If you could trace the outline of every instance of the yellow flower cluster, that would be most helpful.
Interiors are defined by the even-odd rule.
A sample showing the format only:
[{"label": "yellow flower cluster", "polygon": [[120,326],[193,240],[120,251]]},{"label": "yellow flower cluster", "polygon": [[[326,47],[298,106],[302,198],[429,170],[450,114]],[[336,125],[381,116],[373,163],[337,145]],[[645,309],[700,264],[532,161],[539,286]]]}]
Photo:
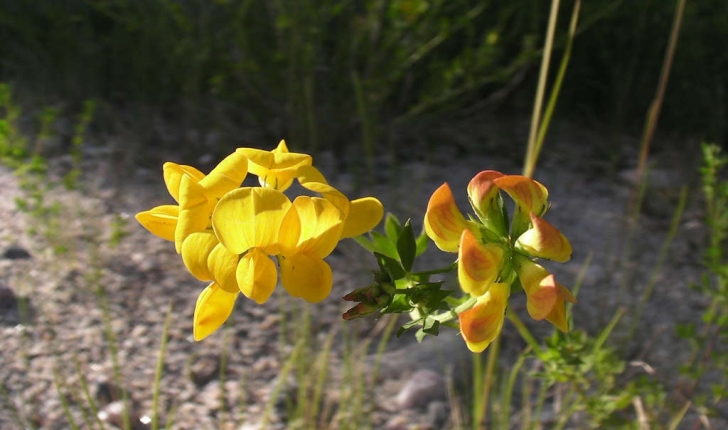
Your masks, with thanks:
[{"label": "yellow flower cluster", "polygon": [[[339,240],[363,234],[378,224],[383,214],[383,207],[376,198],[367,197],[351,201],[327,182],[322,174],[312,166],[312,157],[306,154],[290,152],[282,140],[277,148],[271,151],[241,147],[223,160],[207,176],[194,167],[168,162],[164,164],[164,179],[170,194],[178,204],[159,206],[136,215],[136,219],[153,234],[173,242],[189,272],[198,279],[211,282],[199,295],[194,314],[193,331],[195,340],[201,340],[219,328],[231,314],[239,292],[260,304],[268,300],[277,284],[279,269],[281,283],[288,293],[311,302],[319,302],[328,296],[332,287],[332,270],[324,260],[334,249]],[[284,193],[295,181],[307,190],[320,196],[298,196],[292,202]],[[257,175],[260,187],[240,187],[248,174]]]},{"label": "yellow flower cluster", "polygon": [[[432,194],[425,217],[425,231],[441,250],[458,254],[458,280],[462,290],[476,298],[476,305],[458,315],[461,331],[470,350],[481,353],[500,334],[512,285],[518,281],[526,293],[528,314],[536,320],[546,319],[564,332],[568,330],[564,301],[575,302],[575,298],[567,288],[555,281],[554,276],[533,260],[540,258],[561,262],[569,261],[572,251],[570,243],[559,230],[542,218],[549,206],[547,189],[537,181],[518,175],[505,175],[497,171],[487,170],[479,173],[471,180],[467,188],[469,199],[476,216],[466,219],[457,207],[450,187],[446,182]],[[510,225],[500,191],[505,192],[516,203]]]}]

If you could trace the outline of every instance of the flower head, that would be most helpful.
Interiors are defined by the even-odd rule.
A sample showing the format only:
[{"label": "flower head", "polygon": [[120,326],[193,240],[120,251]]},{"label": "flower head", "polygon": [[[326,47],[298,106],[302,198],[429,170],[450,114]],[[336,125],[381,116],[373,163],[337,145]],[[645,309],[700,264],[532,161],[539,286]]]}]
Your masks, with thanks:
[{"label": "flower head", "polygon": [[[266,302],[276,286],[279,273],[284,288],[292,295],[313,302],[323,300],[331,290],[333,277],[331,269],[323,259],[329,255],[341,239],[362,234],[377,225],[383,216],[383,205],[372,196],[351,201],[328,183],[318,170],[313,167],[310,155],[290,152],[283,140],[276,149],[269,151],[242,147],[226,158],[206,176],[194,167],[166,162],[163,169],[166,187],[178,205],[164,205],[137,214],[138,221],[155,235],[174,242],[189,272],[198,279],[211,282],[199,296],[194,313],[194,338],[201,340],[216,330],[230,316],[239,292],[258,303]],[[283,193],[296,178],[304,189],[320,196],[300,196],[292,202]],[[258,176],[261,187],[240,187],[248,172]]]}]

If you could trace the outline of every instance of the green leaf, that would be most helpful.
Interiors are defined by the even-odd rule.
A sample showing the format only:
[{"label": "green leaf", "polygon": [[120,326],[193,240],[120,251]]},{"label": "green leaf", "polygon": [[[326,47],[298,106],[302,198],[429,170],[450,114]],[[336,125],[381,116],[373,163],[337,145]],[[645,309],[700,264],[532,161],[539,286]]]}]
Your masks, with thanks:
[{"label": "green leaf", "polygon": [[416,241],[416,251],[415,256],[418,256],[425,252],[429,244],[429,238],[426,234],[426,233],[423,228],[423,230],[417,238]]},{"label": "green leaf", "polygon": [[438,335],[439,333],[440,322],[437,320],[433,318],[425,318],[425,319],[422,330],[425,333],[434,335]]},{"label": "green leaf", "polygon": [[411,271],[416,255],[416,242],[409,219],[406,223],[399,236],[396,243],[397,249],[402,266],[407,274]]},{"label": "green leaf", "polygon": [[412,307],[409,300],[405,295],[401,294],[396,294],[389,305],[383,309],[383,313],[402,313],[411,311]]},{"label": "green leaf", "polygon": [[392,213],[388,213],[386,217],[384,227],[386,235],[390,240],[393,243],[399,238],[402,232],[402,225],[398,218],[394,215]]},{"label": "green leaf", "polygon": [[379,232],[371,231],[371,237],[374,245],[378,248],[376,252],[383,254],[391,258],[396,259],[398,258],[396,247],[393,241]]},{"label": "green leaf", "polygon": [[397,334],[396,333],[397,338],[401,337],[402,334],[409,329],[418,325],[422,323],[422,318],[420,318],[416,320],[413,320],[403,325],[398,329]]},{"label": "green leaf", "polygon": [[374,243],[374,242],[368,239],[363,235],[353,237],[354,241],[355,241],[361,246],[368,251],[373,253],[376,252],[380,252],[380,249]]},{"label": "green leaf", "polygon": [[388,274],[391,278],[392,282],[397,280],[405,277],[406,273],[399,261],[386,255],[375,252],[374,254],[377,259],[378,264],[381,270]]}]

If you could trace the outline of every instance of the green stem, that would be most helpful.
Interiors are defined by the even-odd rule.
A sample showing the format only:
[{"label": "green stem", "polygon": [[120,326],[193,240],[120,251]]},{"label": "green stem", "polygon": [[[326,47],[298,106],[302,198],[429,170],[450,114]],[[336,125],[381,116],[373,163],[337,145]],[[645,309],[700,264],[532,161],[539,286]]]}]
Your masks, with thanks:
[{"label": "green stem", "polygon": [[411,273],[412,276],[427,276],[437,274],[448,273],[456,269],[458,266],[457,262],[454,263],[442,268],[425,271]]},{"label": "green stem", "polygon": [[526,342],[534,351],[539,358],[543,359],[543,353],[538,343],[534,337],[525,325],[520,319],[515,312],[514,312],[509,308],[506,312],[506,316],[516,328],[521,336]]},{"label": "green stem", "polygon": [[553,45],[553,41],[559,6],[559,0],[552,0],[550,13],[546,37],[541,65],[537,90],[533,110],[524,170],[524,176],[530,177],[535,169],[536,159],[536,143],[537,131],[541,122],[541,112],[548,73],[548,68]]},{"label": "green stem", "polygon": [[453,309],[436,315],[430,315],[429,318],[431,318],[442,323],[449,321],[453,319],[457,318],[458,314],[463,312],[473,307],[477,301],[476,297],[471,297],[464,302]]}]

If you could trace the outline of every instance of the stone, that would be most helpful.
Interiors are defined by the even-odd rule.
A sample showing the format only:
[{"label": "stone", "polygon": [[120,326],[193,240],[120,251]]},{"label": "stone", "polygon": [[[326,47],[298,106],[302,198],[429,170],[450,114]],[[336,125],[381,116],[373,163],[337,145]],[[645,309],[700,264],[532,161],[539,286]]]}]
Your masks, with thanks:
[{"label": "stone", "polygon": [[443,401],[447,399],[447,390],[445,378],[437,372],[426,369],[421,369],[413,373],[399,392],[395,400],[401,409],[423,409],[427,408],[429,403],[435,401]]},{"label": "stone", "polygon": [[2,258],[14,260],[21,259],[30,259],[31,255],[26,249],[16,246],[9,246],[3,253]]}]

